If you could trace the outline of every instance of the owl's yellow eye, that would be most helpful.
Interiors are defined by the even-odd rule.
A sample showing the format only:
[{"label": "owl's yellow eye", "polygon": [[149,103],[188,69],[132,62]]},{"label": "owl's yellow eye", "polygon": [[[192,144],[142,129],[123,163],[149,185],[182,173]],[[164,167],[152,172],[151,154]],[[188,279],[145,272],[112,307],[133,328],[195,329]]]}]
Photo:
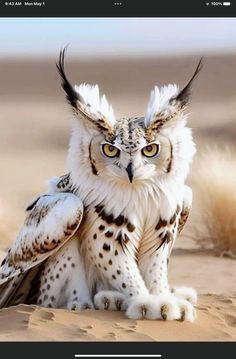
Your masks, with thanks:
[{"label": "owl's yellow eye", "polygon": [[160,150],[160,146],[157,144],[149,144],[149,145],[143,148],[142,150],[142,154],[147,157],[153,157],[158,155]]},{"label": "owl's yellow eye", "polygon": [[105,156],[106,155],[108,157],[113,158],[118,156],[119,155],[119,151],[115,146],[108,144],[103,144],[102,146],[102,150]]}]

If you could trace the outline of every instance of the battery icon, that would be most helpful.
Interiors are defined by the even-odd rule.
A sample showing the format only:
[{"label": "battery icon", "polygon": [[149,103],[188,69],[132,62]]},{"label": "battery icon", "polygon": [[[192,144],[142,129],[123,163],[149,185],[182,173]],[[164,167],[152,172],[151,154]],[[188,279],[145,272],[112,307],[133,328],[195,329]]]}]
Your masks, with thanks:
[{"label": "battery icon", "polygon": [[231,4],[231,2],[223,2],[223,6],[230,6]]}]

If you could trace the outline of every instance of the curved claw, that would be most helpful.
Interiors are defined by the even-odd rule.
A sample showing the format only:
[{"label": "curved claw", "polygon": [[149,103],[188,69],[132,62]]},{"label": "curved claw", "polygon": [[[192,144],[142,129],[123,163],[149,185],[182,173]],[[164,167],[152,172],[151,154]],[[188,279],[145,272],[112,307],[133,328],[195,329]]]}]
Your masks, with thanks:
[{"label": "curved claw", "polygon": [[185,310],[182,310],[181,313],[180,321],[184,321],[185,319]]},{"label": "curved claw", "polygon": [[116,302],[116,307],[118,311],[121,311],[122,303],[122,302],[119,298]]},{"label": "curved claw", "polygon": [[108,298],[106,296],[104,299],[104,309],[107,310],[109,309],[109,305],[110,303]]},{"label": "curved claw", "polygon": [[168,309],[167,305],[163,305],[161,308],[161,315],[164,321],[165,320],[166,322],[167,318]]},{"label": "curved claw", "polygon": [[142,318],[145,318],[147,313],[147,308],[144,304],[142,305],[141,306],[141,310]]}]

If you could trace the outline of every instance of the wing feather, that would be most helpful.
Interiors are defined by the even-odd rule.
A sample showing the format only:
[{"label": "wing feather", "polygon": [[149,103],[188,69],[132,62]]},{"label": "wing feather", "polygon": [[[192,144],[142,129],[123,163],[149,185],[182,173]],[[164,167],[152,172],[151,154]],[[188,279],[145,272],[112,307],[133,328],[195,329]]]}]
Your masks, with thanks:
[{"label": "wing feather", "polygon": [[[6,256],[0,267],[0,286],[11,278],[21,274],[40,263],[60,249],[75,233],[79,227],[83,216],[83,205],[81,201],[76,195],[69,193],[59,193],[51,195],[49,194],[40,197],[28,207],[26,219],[15,241]],[[1,297],[1,286],[0,288],[0,299]]]},{"label": "wing feather", "polygon": [[20,304],[21,303],[34,304],[37,302],[40,280],[39,282],[41,270],[45,264],[41,263],[34,267],[19,275],[15,276],[11,278],[0,286],[0,308],[3,308],[11,306]]},{"label": "wing feather", "polygon": [[182,209],[179,220],[178,227],[178,234],[180,234],[184,227],[186,223],[190,213],[191,208],[186,206],[185,205]]}]

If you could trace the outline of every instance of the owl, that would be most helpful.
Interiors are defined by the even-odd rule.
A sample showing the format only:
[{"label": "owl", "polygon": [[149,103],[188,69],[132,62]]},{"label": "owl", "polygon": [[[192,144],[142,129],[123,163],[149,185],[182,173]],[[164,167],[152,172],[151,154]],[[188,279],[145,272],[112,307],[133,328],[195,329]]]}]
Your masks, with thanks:
[{"label": "owl", "polygon": [[66,76],[64,66],[65,49],[61,51],[57,67],[74,120],[68,153],[68,173],[60,177],[56,177],[49,181],[48,192],[42,195],[31,203],[26,210],[26,219],[15,241],[9,250],[0,267],[0,308],[22,303],[35,304],[46,307],[63,308],[79,311],[89,308],[124,311],[129,319],[150,319],[195,321],[196,315],[195,307],[197,298],[195,289],[182,287],[171,287],[168,282],[168,261],[176,239],[187,219],[192,201],[192,192],[185,182],[195,150],[190,128],[186,126],[187,115],[186,110],[190,97],[192,84],[202,66],[201,59],[188,85],[181,90],[173,84],[152,90],[145,116],[117,119],[105,96],[100,96],[99,87],[86,84],[73,87]]}]

